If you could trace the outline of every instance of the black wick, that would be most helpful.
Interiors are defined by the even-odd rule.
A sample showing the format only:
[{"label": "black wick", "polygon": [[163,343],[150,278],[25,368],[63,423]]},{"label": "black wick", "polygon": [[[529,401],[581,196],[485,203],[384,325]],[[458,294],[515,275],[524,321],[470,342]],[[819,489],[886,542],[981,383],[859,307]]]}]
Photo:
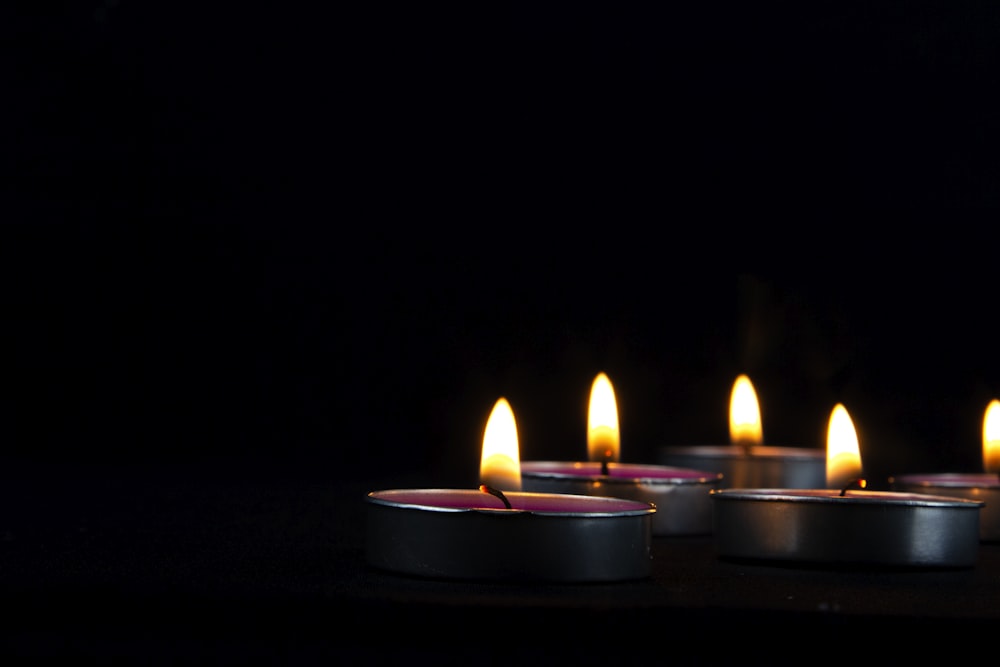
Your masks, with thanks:
[{"label": "black wick", "polygon": [[861,478],[849,480],[847,483],[841,490],[839,496],[843,498],[846,494],[846,491],[853,486],[857,486],[857,488],[862,489],[866,488],[867,483],[865,479]]},{"label": "black wick", "polygon": [[605,459],[601,461],[601,475],[605,476],[609,476],[609,466],[608,461]]},{"label": "black wick", "polygon": [[503,503],[506,509],[513,509],[510,503],[504,494],[499,490],[484,484],[481,484],[479,488],[481,492],[487,493],[496,497],[500,499]]}]

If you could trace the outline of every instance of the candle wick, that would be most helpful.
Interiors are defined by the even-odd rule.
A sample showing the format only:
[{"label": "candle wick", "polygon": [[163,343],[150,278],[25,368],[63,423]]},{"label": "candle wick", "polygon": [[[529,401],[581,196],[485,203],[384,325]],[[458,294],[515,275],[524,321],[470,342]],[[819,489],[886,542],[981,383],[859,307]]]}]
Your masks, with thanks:
[{"label": "candle wick", "polygon": [[503,503],[506,509],[513,509],[509,501],[503,493],[499,490],[484,484],[481,484],[479,488],[481,492],[487,493],[496,497],[500,499]]},{"label": "candle wick", "polygon": [[846,494],[846,492],[850,487],[855,486],[860,489],[864,489],[867,485],[866,479],[861,478],[857,478],[848,481],[846,485],[841,489],[839,496],[843,498]]},{"label": "candle wick", "polygon": [[601,475],[605,476],[609,476],[609,465],[607,459],[603,459],[601,462]]}]

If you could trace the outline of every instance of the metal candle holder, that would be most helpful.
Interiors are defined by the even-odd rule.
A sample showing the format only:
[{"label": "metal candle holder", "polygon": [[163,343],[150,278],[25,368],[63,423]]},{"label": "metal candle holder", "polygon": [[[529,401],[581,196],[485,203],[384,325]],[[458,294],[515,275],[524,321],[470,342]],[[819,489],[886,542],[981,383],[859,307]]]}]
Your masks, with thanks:
[{"label": "metal candle holder", "polygon": [[973,500],[983,501],[985,505],[980,513],[980,540],[984,542],[993,542],[1000,541],[1000,476],[991,473],[971,474],[955,473],[940,473],[936,474],[907,474],[890,477],[890,487],[896,490],[965,498]]},{"label": "metal candle holder", "polygon": [[657,508],[652,520],[652,531],[654,536],[711,534],[712,530],[712,506],[709,491],[721,487],[723,474],[675,467],[611,462],[604,465],[596,462],[521,461],[522,485],[525,491],[618,497],[652,504]]},{"label": "metal candle holder", "polygon": [[661,464],[722,473],[722,488],[781,488],[798,489],[821,488],[826,485],[826,453],[823,449],[758,445],[745,446],[737,445],[706,445],[702,446],[664,446],[659,448],[657,461]]},{"label": "metal candle holder", "polygon": [[838,565],[943,568],[962,568],[975,566],[979,547],[979,515],[984,502],[950,497],[908,493],[814,489],[725,489],[713,492],[716,542],[719,556],[725,558]]},{"label": "metal candle holder", "polygon": [[519,492],[507,492],[501,497],[475,490],[437,489],[401,489],[370,492],[366,497],[367,509],[366,559],[372,567],[396,573],[444,579],[552,582],[613,582],[646,578],[651,574],[651,525],[656,508],[647,503],[615,498]]}]

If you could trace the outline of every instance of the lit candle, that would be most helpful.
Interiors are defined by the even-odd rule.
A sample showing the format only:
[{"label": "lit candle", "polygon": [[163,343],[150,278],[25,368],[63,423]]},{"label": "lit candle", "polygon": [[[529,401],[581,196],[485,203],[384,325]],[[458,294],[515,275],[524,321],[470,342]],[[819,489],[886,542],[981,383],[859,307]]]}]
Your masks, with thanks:
[{"label": "lit candle", "polygon": [[479,489],[402,489],[374,491],[367,495],[366,559],[372,567],[403,574],[449,579],[509,580],[551,582],[615,582],[650,576],[652,521],[657,509],[650,503],[618,498],[520,492],[519,454],[515,419],[506,399],[500,399],[495,405],[484,432]]},{"label": "lit candle", "polygon": [[779,488],[725,489],[713,491],[716,542],[718,555],[723,558],[841,565],[931,568],[973,567],[978,556],[979,516],[984,502],[930,494],[866,491],[856,433],[847,410],[839,403],[831,414],[828,428],[827,461],[828,483],[838,486],[822,489],[783,489]]},{"label": "lit candle", "polygon": [[980,515],[980,540],[984,542],[1000,541],[1000,401],[994,399],[988,404],[983,418],[982,447],[983,473],[918,473],[897,475],[889,478],[892,490],[897,490],[945,495],[985,501],[985,506]]},{"label": "lit candle", "polygon": [[533,491],[617,497],[647,502],[656,506],[652,529],[654,536],[708,534],[712,528],[712,508],[709,491],[720,486],[722,475],[714,472],[675,467],[620,462],[620,433],[617,404],[613,387],[606,373],[599,373],[592,384],[588,412],[587,447],[589,462],[526,461],[521,463],[521,476],[525,490]]},{"label": "lit candle", "polygon": [[508,401],[502,397],[496,402],[488,419],[484,434],[480,468],[480,479],[482,483],[496,489],[507,491],[521,491],[521,476],[519,456],[519,445],[515,419]]},{"label": "lit candle", "polygon": [[809,488],[822,487],[825,482],[825,454],[820,448],[813,448],[764,445],[762,423],[757,395],[748,376],[740,374],[735,381],[731,392],[729,415],[730,445],[663,446],[659,448],[658,463],[723,473],[722,486],[730,488],[773,487],[790,488]]},{"label": "lit candle", "polygon": [[844,488],[855,480],[862,478],[860,447],[855,427],[845,407],[841,404],[837,404],[832,411],[828,422],[827,437],[826,470],[826,487],[834,489]]},{"label": "lit candle", "polygon": [[984,470],[988,473],[1000,476],[1000,400],[993,399],[988,405],[984,414],[983,427],[983,454]]}]

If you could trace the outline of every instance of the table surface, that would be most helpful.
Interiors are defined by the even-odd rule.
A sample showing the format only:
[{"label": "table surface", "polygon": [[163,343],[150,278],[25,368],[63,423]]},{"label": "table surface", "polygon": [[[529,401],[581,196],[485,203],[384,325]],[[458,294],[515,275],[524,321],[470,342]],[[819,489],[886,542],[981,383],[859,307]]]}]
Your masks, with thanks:
[{"label": "table surface", "polygon": [[[850,643],[875,637],[890,652],[968,637],[973,647],[1000,626],[1000,545],[983,543],[975,567],[947,571],[819,567],[724,561],[716,556],[713,537],[654,538],[652,576],[638,581],[603,584],[532,584],[442,581],[397,575],[369,568],[363,555],[367,491],[422,486],[420,475],[380,479],[326,480],[318,470],[244,470],[221,466],[48,466],[11,464],[3,470],[4,523],[0,526],[0,596],[15,613],[0,635],[6,653],[21,657],[146,659],[153,654],[167,661],[209,657],[215,662],[325,662],[337,658],[413,660],[417,657],[466,664],[471,660],[528,663],[557,651],[561,657],[584,663],[657,651],[663,642],[677,642],[665,652],[675,656],[687,653],[711,663],[724,660],[782,662],[781,642],[809,637],[848,657]],[[519,651],[526,644],[543,650],[528,657]],[[758,638],[749,644],[742,638],[749,627]],[[709,641],[684,644],[695,635]],[[718,641],[719,633],[732,636],[734,641]]]}]

